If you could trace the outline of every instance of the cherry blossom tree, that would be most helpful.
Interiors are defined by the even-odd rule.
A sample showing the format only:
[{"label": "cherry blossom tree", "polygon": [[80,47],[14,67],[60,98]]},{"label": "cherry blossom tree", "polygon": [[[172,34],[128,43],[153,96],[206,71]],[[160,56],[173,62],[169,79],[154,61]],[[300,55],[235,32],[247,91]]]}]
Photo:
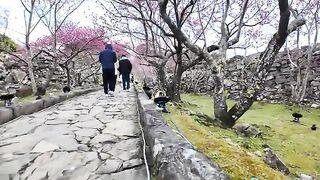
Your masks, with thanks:
[{"label": "cherry blossom tree", "polygon": [[57,40],[57,32],[66,21],[69,16],[82,4],[84,0],[75,1],[51,0],[43,0],[39,1],[31,0],[20,0],[21,3],[24,9],[24,14],[26,30],[25,35],[25,43],[24,41],[25,49],[18,53],[21,55],[12,53],[10,54],[23,63],[27,64],[28,70],[28,74],[31,81],[32,89],[35,94],[37,90],[37,85],[34,73],[33,61],[42,53],[46,53],[52,57],[54,61],[53,65],[50,69],[47,81],[44,86],[48,86],[54,70],[56,66],[56,59],[57,47],[56,40],[54,44],[51,48],[51,52],[46,51],[48,50],[43,49],[40,51],[32,46],[30,40],[31,35],[42,21],[47,27],[53,38]]},{"label": "cherry blossom tree", "polygon": [[[49,49],[56,44],[59,45],[57,51],[57,52],[53,58],[57,58],[57,64],[66,70],[68,81],[68,86],[71,86],[71,70],[74,72],[78,71],[81,72],[81,70],[72,70],[71,64],[78,63],[84,63],[85,59],[91,63],[86,64],[90,70],[94,68],[93,72],[99,71],[100,67],[94,55],[102,49],[104,48],[104,37],[105,33],[102,29],[98,29],[87,27],[80,27],[72,23],[68,23],[63,26],[57,31],[57,35],[56,39],[50,35],[45,36],[40,38],[31,45],[36,48],[41,52],[49,53],[43,49]],[[82,60],[82,62],[78,61]]]},{"label": "cherry blossom tree", "polygon": [[[103,23],[108,30],[114,32],[114,35],[125,34],[130,37],[131,51],[133,51],[137,57],[147,62],[141,64],[154,67],[156,71],[159,87],[167,93],[173,101],[180,101],[180,86],[182,73],[200,62],[201,59],[194,60],[189,58],[192,53],[185,48],[180,40],[173,35],[162,20],[160,14],[157,1],[136,1],[114,0],[107,3],[102,3],[100,0],[100,6],[106,10],[106,14],[103,17]],[[215,4],[206,3],[210,7],[195,7],[199,4],[193,4],[177,3],[176,9],[173,7],[170,9],[176,13],[174,18],[179,25],[179,28],[188,30],[190,36],[194,41],[195,43],[204,38],[204,31],[207,29],[203,26],[208,26],[208,23],[200,27],[200,23],[195,22],[195,18],[206,18],[206,13],[203,12],[211,9],[209,8]],[[172,73],[168,79],[168,75],[167,69]],[[193,11],[194,7],[198,9],[196,12]],[[196,23],[199,27],[195,27]],[[187,18],[192,16],[192,19]],[[174,64],[171,66],[168,64]]]},{"label": "cherry blossom tree", "polygon": [[[32,43],[32,46],[38,49],[40,53],[44,53],[49,54],[53,58],[57,58],[57,64],[65,70],[67,75],[68,81],[68,86],[71,86],[71,75],[76,78],[73,85],[80,85],[88,78],[96,75],[100,69],[100,65],[97,60],[97,56],[100,50],[104,49],[105,45],[104,38],[106,33],[103,29],[99,28],[93,28],[89,27],[79,26],[73,23],[68,22],[61,27],[59,31],[57,31],[57,35],[56,39],[50,35],[44,36]],[[113,42],[113,48],[117,54],[128,54],[123,44],[118,42]],[[55,43],[57,43],[57,52],[54,57],[51,53],[45,50],[50,50]],[[83,71],[90,72],[88,76],[82,77]],[[80,63],[83,67],[79,66],[75,66]]]},{"label": "cherry blossom tree", "polygon": [[[47,27],[53,40],[53,43],[50,50],[54,55],[57,54],[58,46],[58,32],[61,28],[67,21],[71,14],[75,12],[83,3],[86,0],[41,0],[37,5],[35,8],[35,11],[39,17],[44,17],[42,18],[41,19],[42,23]],[[50,81],[56,68],[58,64],[56,57],[57,56],[53,56],[53,62],[50,68],[49,69],[46,81],[42,86],[45,88],[49,86]],[[50,6],[49,11],[47,11],[47,10]]]}]

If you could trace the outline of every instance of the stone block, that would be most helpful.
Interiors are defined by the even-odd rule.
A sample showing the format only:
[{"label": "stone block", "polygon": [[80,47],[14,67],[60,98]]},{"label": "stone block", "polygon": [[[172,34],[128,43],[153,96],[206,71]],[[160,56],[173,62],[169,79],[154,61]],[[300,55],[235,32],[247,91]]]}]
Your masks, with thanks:
[{"label": "stone block", "polygon": [[281,64],[279,63],[273,63],[272,67],[281,67]]},{"label": "stone block", "polygon": [[18,117],[22,115],[26,115],[31,114],[33,113],[41,110],[44,109],[44,100],[37,100],[27,104],[14,106],[13,109],[15,117]]},{"label": "stone block", "polygon": [[87,89],[82,92],[85,94],[95,91],[94,90],[94,89]]},{"label": "stone block", "polygon": [[318,81],[313,81],[309,84],[311,84],[311,86],[318,86],[316,87],[320,86],[320,82]]},{"label": "stone block", "polygon": [[264,161],[272,168],[279,171],[285,175],[289,175],[290,173],[289,169],[286,166],[280,158],[275,154],[273,152],[270,148],[265,148],[264,150],[265,154],[265,158]]},{"label": "stone block", "polygon": [[61,102],[60,99],[60,97],[58,96],[52,96],[50,97],[49,97],[45,99],[44,100],[44,108],[47,108],[57,103]]},{"label": "stone block", "polygon": [[60,102],[63,101],[67,100],[68,98],[69,100],[69,93],[63,93],[65,94],[61,94],[59,95],[60,101]]},{"label": "stone block", "polygon": [[74,96],[78,96],[82,95],[82,91],[80,90],[76,90],[72,92],[76,95]]},{"label": "stone block", "polygon": [[0,124],[3,124],[13,119],[14,117],[13,110],[11,108],[7,108],[3,107],[1,108],[0,109]]},{"label": "stone block", "polygon": [[298,180],[315,180],[317,179],[309,175],[303,174],[301,174]]},{"label": "stone block", "polygon": [[73,92],[71,92],[69,96],[69,98],[77,97],[75,96],[77,95]]},{"label": "stone block", "polygon": [[281,84],[285,82],[286,82],[286,78],[282,76],[277,76],[275,80],[275,81],[277,84]]},{"label": "stone block", "polygon": [[24,97],[32,95],[33,92],[31,87],[24,86],[26,87],[22,87],[18,89],[16,89],[16,96],[19,97]]}]

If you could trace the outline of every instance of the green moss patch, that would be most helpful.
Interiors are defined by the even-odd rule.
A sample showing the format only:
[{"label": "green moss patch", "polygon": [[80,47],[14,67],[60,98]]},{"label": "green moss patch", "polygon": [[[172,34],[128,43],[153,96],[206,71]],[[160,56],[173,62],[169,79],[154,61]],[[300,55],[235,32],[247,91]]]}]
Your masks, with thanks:
[{"label": "green moss patch", "polygon": [[[213,107],[212,102],[212,98],[207,96],[187,95],[182,95],[183,104],[170,107],[171,114],[163,114],[168,121],[168,124],[175,128],[171,120],[175,123],[187,138],[202,152],[209,156],[212,160],[216,162],[234,179],[249,179],[253,176],[263,179],[290,179],[302,173],[320,177],[320,143],[318,143],[320,136],[320,130],[312,131],[310,128],[312,124],[316,124],[320,127],[320,110],[316,109],[300,108],[277,104],[271,104],[260,102],[254,103],[251,109],[247,112],[241,118],[238,123],[256,124],[263,132],[263,138],[247,138],[239,136],[231,129],[223,129],[213,126],[209,127],[202,124],[198,123],[196,119],[184,113],[184,107],[193,111],[202,112],[212,117]],[[285,177],[280,173],[270,168],[263,162],[263,158],[253,154],[259,151],[263,156],[263,144],[269,145],[273,150],[285,163],[289,167],[292,177]],[[292,122],[292,112],[300,112],[303,116],[300,124]],[[227,105],[231,106],[234,102],[229,100]]]}]

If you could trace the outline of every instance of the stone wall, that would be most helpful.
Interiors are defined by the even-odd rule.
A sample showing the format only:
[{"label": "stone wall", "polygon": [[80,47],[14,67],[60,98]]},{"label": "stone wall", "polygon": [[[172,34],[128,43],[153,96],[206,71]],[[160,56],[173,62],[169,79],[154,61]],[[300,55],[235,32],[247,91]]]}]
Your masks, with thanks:
[{"label": "stone wall", "polygon": [[77,90],[71,91],[73,92],[57,95],[56,95],[44,98],[40,100],[36,100],[32,102],[24,104],[25,105],[15,105],[11,107],[0,107],[0,125],[12,120],[20,116],[25,115],[31,114],[54,105],[63,101],[74,97],[77,96],[89,93],[100,89],[102,88],[93,88],[91,89]]},{"label": "stone wall", "polygon": [[[0,53],[0,94],[8,92],[8,89],[14,89],[16,90],[22,87],[31,87],[31,82],[29,78],[26,64],[13,60],[10,56]],[[94,68],[96,67],[89,63],[92,63],[91,59],[87,59],[85,60],[77,61],[71,69],[70,67],[71,82],[71,86],[77,86],[76,80],[80,75],[82,79],[83,78],[89,76],[88,79],[81,84],[84,85],[92,85],[95,83],[94,76],[90,76]],[[38,85],[42,85],[46,83],[46,78],[49,73],[49,68],[52,64],[52,58],[48,56],[43,54],[38,56],[33,63],[34,73],[36,81]],[[49,88],[53,90],[58,90],[62,88],[67,85],[67,75],[66,70],[59,66],[58,65],[53,74]],[[96,74],[99,75],[100,71]],[[81,73],[80,70],[84,70]]]},{"label": "stone wall", "polygon": [[[270,73],[266,80],[266,84],[264,89],[260,94],[258,98],[260,100],[270,101],[274,103],[277,102],[290,103],[293,101],[292,96],[292,88],[291,86],[296,84],[297,74],[297,69],[292,70],[292,65],[286,52],[281,52],[277,57],[275,62],[270,70]],[[248,78],[250,78],[255,70],[259,54],[255,54],[248,57],[236,56],[229,60],[225,69],[226,79],[225,78],[226,93],[230,95],[230,98],[237,99],[242,90],[249,85],[245,83]],[[189,71],[184,73],[183,77],[182,90],[188,93],[202,93],[211,95],[214,85],[210,75],[209,65],[202,64],[197,66]],[[307,105],[311,105],[314,107],[320,106],[320,48],[318,48],[313,52],[313,56],[307,86],[306,95],[302,103]],[[299,60],[298,61],[302,68],[301,71],[303,76],[305,73],[305,66],[307,62],[306,58],[307,56],[305,46],[301,51],[294,50],[290,52],[290,56],[293,62],[298,56]]]},{"label": "stone wall", "polygon": [[148,163],[151,167],[153,176],[156,179],[162,180],[166,179],[183,180],[199,179],[208,180],[212,180],[229,179],[229,177],[216,165],[210,161],[210,159],[197,151],[183,138],[179,136],[169,127],[159,111],[157,111],[154,103],[144,93],[140,92],[138,95],[138,99],[141,125],[142,124],[147,146],[147,157]]}]

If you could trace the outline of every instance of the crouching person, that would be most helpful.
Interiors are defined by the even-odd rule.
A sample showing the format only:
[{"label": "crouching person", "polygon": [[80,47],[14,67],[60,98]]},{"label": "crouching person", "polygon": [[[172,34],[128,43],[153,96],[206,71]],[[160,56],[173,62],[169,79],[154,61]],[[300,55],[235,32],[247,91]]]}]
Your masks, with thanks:
[{"label": "crouching person", "polygon": [[169,113],[169,112],[166,107],[166,103],[169,102],[169,99],[166,95],[165,97],[165,93],[161,91],[159,91],[155,96],[154,101],[160,109],[161,111],[165,113]]}]

